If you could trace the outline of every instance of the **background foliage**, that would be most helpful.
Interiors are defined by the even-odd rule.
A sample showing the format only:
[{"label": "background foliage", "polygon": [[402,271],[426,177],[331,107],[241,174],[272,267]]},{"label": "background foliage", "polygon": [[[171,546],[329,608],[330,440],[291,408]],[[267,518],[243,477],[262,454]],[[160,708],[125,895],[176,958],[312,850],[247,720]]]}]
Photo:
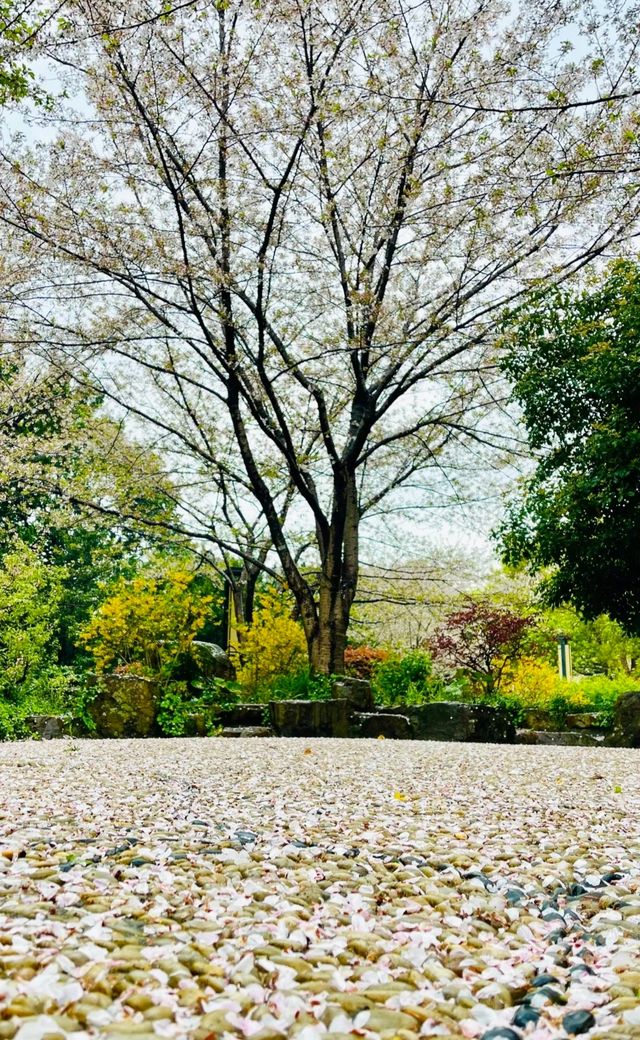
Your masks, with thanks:
[{"label": "background foliage", "polygon": [[513,383],[537,464],[534,474],[524,482],[499,533],[505,560],[512,565],[525,564],[531,572],[542,576],[541,589],[548,603],[558,606],[568,601],[589,619],[605,613],[633,633],[640,636],[640,422],[640,265],[621,261],[613,264],[605,281],[579,293],[559,288],[542,290],[506,319],[506,337],[511,349],[503,368]]}]

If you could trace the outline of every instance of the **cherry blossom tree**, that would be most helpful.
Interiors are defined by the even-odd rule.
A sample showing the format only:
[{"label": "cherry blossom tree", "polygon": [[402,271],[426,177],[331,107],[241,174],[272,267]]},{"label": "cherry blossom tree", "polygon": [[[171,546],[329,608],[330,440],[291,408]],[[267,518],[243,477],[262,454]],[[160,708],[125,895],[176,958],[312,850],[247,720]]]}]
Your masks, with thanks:
[{"label": "cherry blossom tree", "polygon": [[2,148],[0,218],[11,237],[10,260],[24,274],[12,283],[10,309],[21,326],[13,335],[25,348],[69,365],[169,458],[192,534],[261,567],[274,559],[296,599],[314,669],[342,672],[350,613],[358,582],[361,525],[385,504],[396,509],[428,503],[430,481],[462,449],[480,453],[509,445],[509,429],[499,416],[505,398],[493,340],[497,316],[533,284],[561,281],[626,240],[638,215],[637,18],[632,4],[615,0],[603,5],[532,0],[510,9],[498,0],[329,0],[271,0],[267,3],[230,0],[161,7],[149,0],[69,0],[62,27],[51,29],[47,49],[67,93],[50,112],[41,142],[6,139]]}]

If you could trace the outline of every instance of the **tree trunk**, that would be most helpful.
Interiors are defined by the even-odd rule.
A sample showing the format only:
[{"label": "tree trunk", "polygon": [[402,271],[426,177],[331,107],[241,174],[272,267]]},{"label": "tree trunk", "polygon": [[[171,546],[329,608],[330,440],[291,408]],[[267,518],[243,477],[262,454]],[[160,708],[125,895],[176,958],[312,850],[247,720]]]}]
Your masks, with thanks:
[{"label": "tree trunk", "polygon": [[232,578],[231,585],[231,595],[233,599],[236,619],[240,626],[250,626],[252,622],[254,609],[257,580],[260,574],[259,567],[245,564],[240,573]]},{"label": "tree trunk", "polygon": [[328,675],[345,673],[344,657],[347,641],[347,634],[349,615],[349,609],[339,588],[335,588],[327,577],[322,575],[317,612],[318,621],[316,629],[308,643],[310,665],[313,671]]},{"label": "tree trunk", "polygon": [[334,474],[334,490],[331,521],[322,554],[319,593],[312,615],[308,604],[299,604],[307,639],[310,665],[313,671],[323,674],[343,674],[345,669],[344,659],[351,608],[355,594],[358,575],[358,549],[359,517],[355,473],[339,467]]}]

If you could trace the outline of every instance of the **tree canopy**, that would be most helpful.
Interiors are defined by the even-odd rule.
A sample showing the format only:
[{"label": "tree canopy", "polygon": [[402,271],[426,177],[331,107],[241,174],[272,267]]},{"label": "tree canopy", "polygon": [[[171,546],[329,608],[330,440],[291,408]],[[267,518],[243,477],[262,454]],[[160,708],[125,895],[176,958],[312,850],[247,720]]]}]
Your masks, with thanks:
[{"label": "tree canopy", "polygon": [[270,550],[296,599],[314,668],[342,671],[347,628],[358,581],[361,525],[383,508],[432,502],[434,478],[460,450],[482,451],[508,443],[494,408],[503,391],[492,346],[497,315],[533,284],[561,280],[625,237],[637,216],[637,37],[633,5],[612,0],[593,11],[582,4],[528,0],[508,14],[499,0],[410,4],[402,0],[356,0],[199,3],[171,11],[143,0],[73,0],[43,45],[65,87],[40,142],[9,141],[3,152],[0,218],[11,237],[12,263],[22,274],[11,289],[16,343],[75,369],[168,458],[193,534],[251,563],[265,565]]},{"label": "tree canopy", "polygon": [[58,613],[57,650],[64,664],[75,655],[78,630],[100,598],[99,587],[130,571],[155,543],[173,541],[165,526],[175,519],[175,503],[170,482],[159,460],[125,434],[121,424],[101,412],[99,396],[79,388],[69,374],[40,364],[29,363],[0,347],[0,558],[14,554],[19,536],[21,550],[32,552],[40,567],[50,566],[58,575],[62,598]]},{"label": "tree canopy", "polygon": [[526,565],[533,572],[546,572],[542,589],[550,604],[572,603],[590,619],[606,612],[632,633],[640,634],[640,345],[640,266],[629,262],[617,262],[603,281],[580,293],[552,289],[538,293],[508,319],[509,354],[504,367],[511,379],[538,463],[533,474],[524,481],[499,534],[506,562]]}]

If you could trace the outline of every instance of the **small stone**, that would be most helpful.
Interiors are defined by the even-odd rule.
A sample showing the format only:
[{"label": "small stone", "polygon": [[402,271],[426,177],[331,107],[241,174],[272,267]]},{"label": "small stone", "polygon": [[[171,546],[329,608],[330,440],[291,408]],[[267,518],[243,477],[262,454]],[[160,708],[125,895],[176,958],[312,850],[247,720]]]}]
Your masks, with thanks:
[{"label": "small stone", "polygon": [[579,964],[571,967],[569,970],[571,975],[577,975],[586,974],[593,975],[594,973],[593,969],[589,965],[585,964]]},{"label": "small stone", "polygon": [[523,1005],[517,1009],[512,1020],[513,1024],[522,1029],[526,1029],[529,1024],[535,1024],[539,1021],[540,1013],[533,1008]]},{"label": "small stone", "polygon": [[[634,751],[600,749],[597,780],[590,748],[482,746],[465,744],[305,739],[301,740],[177,740],[81,742],[71,758],[66,744],[0,744],[0,970],[2,1002],[0,1040],[27,1039],[47,1013],[62,1035],[198,1038],[251,1035],[257,1040],[307,1037],[344,1040],[355,1031],[385,1040],[411,1040],[419,1034],[449,1040],[486,1035],[502,1040],[550,1034],[583,1040],[560,1025],[582,1004],[603,1021],[585,1034],[598,1040],[627,1040],[640,1022],[640,894],[637,869],[640,846],[634,814],[608,794],[620,778],[631,807],[640,795]],[[574,775],[581,776],[581,798],[573,798]],[[562,927],[541,917],[560,913]]]},{"label": "small stone", "polygon": [[546,1001],[550,1002],[554,1004],[566,1004],[567,998],[561,993],[552,987],[545,985],[535,990],[529,1002],[532,1006],[537,1008],[543,1006]]},{"label": "small stone", "polygon": [[374,1032],[380,1032],[390,1030],[397,1031],[401,1029],[411,1029],[415,1027],[415,1019],[411,1016],[400,1011],[391,1010],[384,1007],[373,1007],[370,1012],[366,1025],[367,1030]]},{"label": "small stone", "polygon": [[546,972],[535,977],[531,983],[532,987],[536,988],[548,985],[549,984],[559,984],[559,979]]},{"label": "small stone", "polygon": [[587,1032],[595,1026],[595,1019],[592,1013],[586,1010],[577,1010],[568,1013],[563,1017],[562,1022],[563,1027],[568,1034],[573,1035],[577,1035]]},{"label": "small stone", "polygon": [[525,896],[525,892],[515,889],[509,889],[506,894],[506,898],[510,905],[517,905],[521,903]]}]

